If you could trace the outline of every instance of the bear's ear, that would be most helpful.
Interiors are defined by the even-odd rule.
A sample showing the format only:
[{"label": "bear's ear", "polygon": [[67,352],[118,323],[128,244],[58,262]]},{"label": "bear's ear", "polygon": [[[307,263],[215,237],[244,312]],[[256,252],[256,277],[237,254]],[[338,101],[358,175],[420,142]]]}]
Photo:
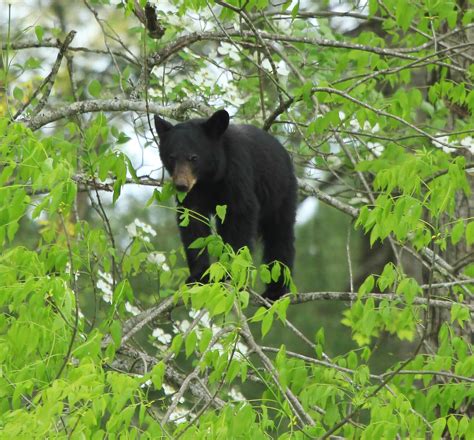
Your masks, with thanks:
[{"label": "bear's ear", "polygon": [[163,134],[172,129],[173,125],[160,117],[156,115],[154,117],[155,127],[159,137],[161,138]]},{"label": "bear's ear", "polygon": [[217,138],[223,134],[228,127],[229,123],[229,113],[225,110],[219,110],[212,115],[203,125],[206,132],[209,136]]}]

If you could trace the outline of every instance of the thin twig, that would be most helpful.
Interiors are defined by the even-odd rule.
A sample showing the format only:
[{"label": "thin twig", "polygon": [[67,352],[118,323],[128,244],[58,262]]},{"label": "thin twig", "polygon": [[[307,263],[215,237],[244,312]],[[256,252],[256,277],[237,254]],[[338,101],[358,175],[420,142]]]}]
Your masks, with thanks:
[{"label": "thin twig", "polygon": [[51,71],[32,95],[18,110],[13,117],[13,120],[16,120],[32,102],[37,96],[41,91],[43,96],[35,108],[34,113],[39,114],[44,107],[48,99],[55,81],[56,76],[59,70],[62,60],[66,53],[67,49],[76,35],[76,31],[70,31],[61,45],[55,62]]}]

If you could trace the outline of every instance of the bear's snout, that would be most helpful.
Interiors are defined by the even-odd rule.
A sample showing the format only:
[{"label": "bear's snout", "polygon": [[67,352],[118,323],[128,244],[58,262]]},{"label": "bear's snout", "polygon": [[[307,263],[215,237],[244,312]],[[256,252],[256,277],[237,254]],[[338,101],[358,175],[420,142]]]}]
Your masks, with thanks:
[{"label": "bear's snout", "polygon": [[181,192],[188,192],[188,186],[184,184],[175,184],[176,189]]},{"label": "bear's snout", "polygon": [[175,169],[172,178],[175,187],[178,191],[183,192],[188,192],[192,189],[195,184],[197,180],[189,164],[178,164]]}]

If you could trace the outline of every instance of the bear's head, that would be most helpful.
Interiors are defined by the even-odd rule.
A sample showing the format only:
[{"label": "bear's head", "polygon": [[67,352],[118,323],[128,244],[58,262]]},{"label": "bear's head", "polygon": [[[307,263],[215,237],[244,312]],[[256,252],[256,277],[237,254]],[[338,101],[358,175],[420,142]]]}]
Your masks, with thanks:
[{"label": "bear's head", "polygon": [[222,136],[229,126],[229,114],[224,110],[218,110],[208,120],[194,119],[174,126],[155,114],[155,125],[160,141],[160,156],[163,164],[170,175],[177,190],[188,193],[198,181],[214,181],[225,160],[224,151],[222,147]]}]

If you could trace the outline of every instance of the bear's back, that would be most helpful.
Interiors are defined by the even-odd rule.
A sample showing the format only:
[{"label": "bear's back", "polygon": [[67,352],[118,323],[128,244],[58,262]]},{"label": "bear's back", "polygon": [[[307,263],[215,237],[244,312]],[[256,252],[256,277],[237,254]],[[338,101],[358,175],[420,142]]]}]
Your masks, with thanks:
[{"label": "bear's back", "polygon": [[[263,208],[271,201],[273,211],[279,208],[274,202],[283,201],[296,191],[296,180],[291,159],[288,153],[281,143],[273,136],[263,130],[252,125],[230,125],[224,136],[224,147],[227,153],[229,167],[239,167],[238,173],[245,173],[253,180],[254,190]],[[229,175],[233,175],[237,171],[233,169]]]}]

